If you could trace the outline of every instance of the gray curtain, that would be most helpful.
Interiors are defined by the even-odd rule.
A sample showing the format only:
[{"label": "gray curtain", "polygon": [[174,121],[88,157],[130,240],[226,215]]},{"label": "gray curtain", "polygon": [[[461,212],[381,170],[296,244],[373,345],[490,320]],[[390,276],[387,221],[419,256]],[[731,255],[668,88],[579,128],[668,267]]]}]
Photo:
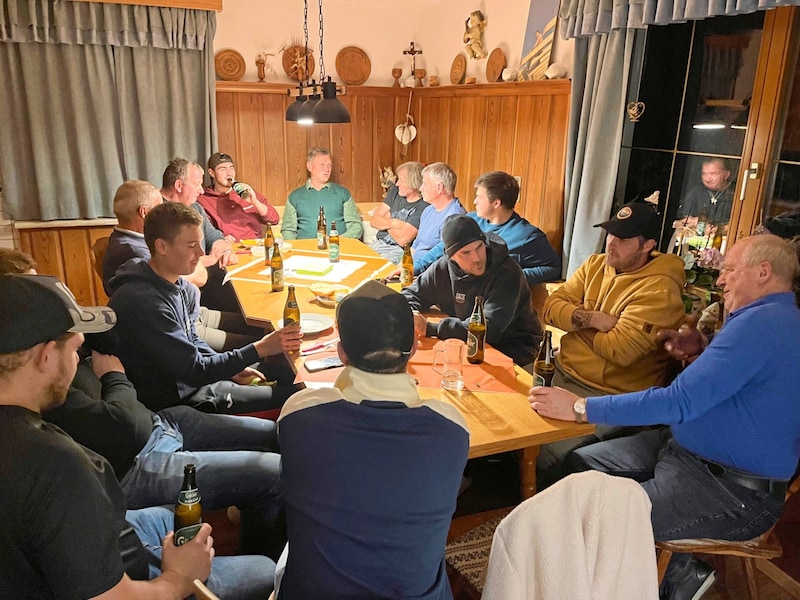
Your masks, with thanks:
[{"label": "gray curtain", "polygon": [[564,277],[571,275],[589,255],[602,250],[606,232],[592,225],[608,219],[613,201],[613,195],[616,184],[631,58],[633,53],[635,30],[624,29],[575,40],[574,66],[567,160],[564,255]]},{"label": "gray curtain", "polygon": [[621,29],[641,29],[651,25],[663,25],[726,15],[731,16],[784,6],[800,4],[800,0],[562,0],[559,8],[560,34],[566,39],[593,35]]},{"label": "gray curtain", "polygon": [[216,145],[213,46],[215,19],[214,12],[64,1],[4,0],[0,20],[0,106],[0,172],[4,181],[5,216],[15,220],[48,220],[113,216],[111,205],[115,190],[125,179],[145,179],[159,185],[165,164],[176,154],[202,162]]}]

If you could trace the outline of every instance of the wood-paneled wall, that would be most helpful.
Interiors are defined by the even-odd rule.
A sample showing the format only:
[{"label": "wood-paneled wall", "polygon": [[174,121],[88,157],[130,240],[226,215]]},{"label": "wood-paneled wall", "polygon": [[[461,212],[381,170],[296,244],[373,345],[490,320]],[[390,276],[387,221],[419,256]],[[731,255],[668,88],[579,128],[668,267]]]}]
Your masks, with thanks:
[{"label": "wood-paneled wall", "polygon": [[457,195],[468,210],[473,209],[474,182],[484,171],[504,170],[522,178],[522,190],[518,211],[546,232],[551,243],[560,251],[563,236],[564,178],[570,85],[568,80],[414,88],[410,110],[418,135],[405,151],[394,135],[395,126],[405,122],[411,89],[351,86],[341,99],[351,112],[351,124],[300,126],[283,118],[292,99],[286,95],[287,86],[252,82],[217,82],[217,118],[219,149],[234,156],[238,178],[251,184],[276,205],[283,205],[289,192],[306,181],[305,156],[308,149],[319,144],[332,150],[334,166],[333,180],[349,189],[358,203],[380,200],[379,167],[415,160],[426,163],[447,161],[458,175]]},{"label": "wood-paneled wall", "polygon": [[61,227],[44,227],[40,229],[25,228],[20,230],[20,249],[29,254],[38,262],[38,273],[56,276],[66,284],[79,302],[88,305],[104,305],[107,301],[100,278],[93,272],[91,248],[97,239],[111,234],[113,227],[108,225],[86,226],[67,226]]}]

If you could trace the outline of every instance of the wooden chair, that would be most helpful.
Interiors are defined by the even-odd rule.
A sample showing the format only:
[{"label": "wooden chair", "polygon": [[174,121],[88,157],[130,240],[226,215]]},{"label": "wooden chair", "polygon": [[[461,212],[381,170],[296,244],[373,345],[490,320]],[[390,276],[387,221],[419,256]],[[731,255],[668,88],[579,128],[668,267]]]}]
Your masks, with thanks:
[{"label": "wooden chair", "polygon": [[[754,539],[739,542],[723,540],[707,539],[686,539],[657,542],[656,547],[658,551],[658,580],[661,585],[673,553],[701,553],[724,557],[715,564],[717,579],[725,590],[725,556],[737,556],[741,558],[743,570],[747,580],[749,596],[750,600],[760,600],[760,594],[757,581],[756,560],[779,558],[783,552],[781,544],[774,532],[774,527]],[[796,478],[788,488],[785,497],[786,501],[800,489],[800,478]]]},{"label": "wooden chair", "polygon": [[103,279],[102,267],[104,255],[107,249],[109,242],[109,237],[105,236],[97,239],[93,244],[91,248],[92,265],[95,271],[101,280]]},{"label": "wooden chair", "polygon": [[197,600],[220,600],[220,598],[208,589],[204,583],[198,579],[194,579],[192,583],[193,583],[194,594]]}]

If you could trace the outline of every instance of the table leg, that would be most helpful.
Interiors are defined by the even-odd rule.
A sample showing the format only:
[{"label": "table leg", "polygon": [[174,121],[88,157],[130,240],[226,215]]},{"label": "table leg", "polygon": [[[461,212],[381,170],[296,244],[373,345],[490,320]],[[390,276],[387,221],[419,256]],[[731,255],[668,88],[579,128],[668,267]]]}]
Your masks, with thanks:
[{"label": "table leg", "polygon": [[536,474],[536,467],[539,450],[538,446],[524,448],[520,452],[520,475],[521,495],[523,500],[531,497],[536,494],[537,489]]}]

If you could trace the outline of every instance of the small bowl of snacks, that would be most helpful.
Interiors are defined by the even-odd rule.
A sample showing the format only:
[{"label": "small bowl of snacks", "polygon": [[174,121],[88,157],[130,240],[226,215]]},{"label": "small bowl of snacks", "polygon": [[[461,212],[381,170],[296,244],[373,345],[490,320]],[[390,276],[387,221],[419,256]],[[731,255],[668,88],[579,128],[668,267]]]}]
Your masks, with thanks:
[{"label": "small bowl of snacks", "polygon": [[316,282],[309,285],[309,289],[315,296],[316,302],[320,305],[329,308],[335,308],[337,304],[351,291],[349,287],[338,284],[333,284],[325,282]]}]

